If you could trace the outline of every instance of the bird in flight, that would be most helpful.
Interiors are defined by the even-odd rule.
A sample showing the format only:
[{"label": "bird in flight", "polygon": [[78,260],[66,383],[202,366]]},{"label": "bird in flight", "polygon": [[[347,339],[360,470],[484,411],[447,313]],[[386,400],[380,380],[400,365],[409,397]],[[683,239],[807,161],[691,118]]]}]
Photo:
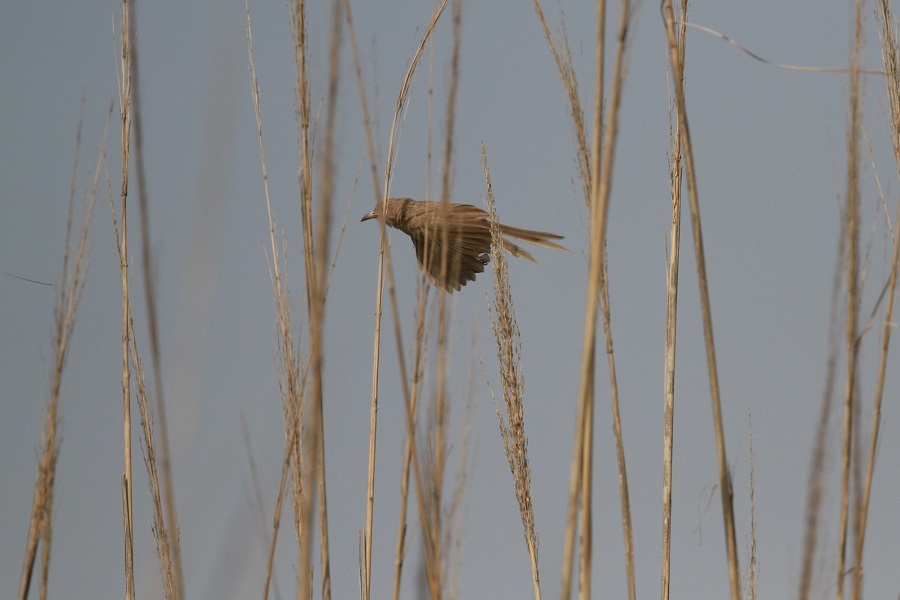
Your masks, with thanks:
[{"label": "bird in flight", "polygon": [[[449,292],[458,291],[470,281],[474,281],[477,273],[481,273],[490,261],[492,240],[490,218],[486,211],[473,205],[425,201],[418,201],[408,198],[390,198],[385,202],[379,202],[373,211],[362,217],[361,221],[384,218],[386,224],[407,234],[412,240],[420,268],[436,286]],[[570,250],[554,242],[564,237],[553,233],[525,229],[499,224],[503,248],[514,256],[526,259],[537,264],[531,254],[507,237],[566,252]],[[446,238],[447,244],[446,251],[443,244]]]}]

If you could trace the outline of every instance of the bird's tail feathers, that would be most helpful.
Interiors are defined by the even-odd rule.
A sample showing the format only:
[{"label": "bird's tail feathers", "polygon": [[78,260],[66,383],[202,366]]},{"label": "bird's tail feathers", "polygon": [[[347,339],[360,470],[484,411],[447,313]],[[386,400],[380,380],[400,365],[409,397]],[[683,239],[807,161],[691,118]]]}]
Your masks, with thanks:
[{"label": "bird's tail feathers", "polygon": [[503,244],[503,248],[512,255],[518,258],[522,258],[530,261],[535,264],[539,262],[528,252],[521,247],[507,239],[502,239]]},{"label": "bird's tail feathers", "polygon": [[501,234],[541,246],[566,252],[571,251],[557,243],[551,240],[560,240],[564,237],[554,233],[530,230],[522,229],[516,227],[500,224]]}]

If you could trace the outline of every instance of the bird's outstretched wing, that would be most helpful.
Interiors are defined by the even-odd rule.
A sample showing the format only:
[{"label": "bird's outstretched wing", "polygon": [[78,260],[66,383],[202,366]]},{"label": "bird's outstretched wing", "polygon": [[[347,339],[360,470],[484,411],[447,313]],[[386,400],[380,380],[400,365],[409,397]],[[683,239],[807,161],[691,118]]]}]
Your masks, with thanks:
[{"label": "bird's outstretched wing", "polygon": [[447,291],[458,291],[470,281],[474,281],[477,274],[483,272],[485,267],[490,261],[491,238],[489,230],[468,225],[455,226],[451,224],[445,235],[441,228],[429,228],[424,231],[424,235],[411,236],[416,252],[418,262],[422,270],[436,286]]}]

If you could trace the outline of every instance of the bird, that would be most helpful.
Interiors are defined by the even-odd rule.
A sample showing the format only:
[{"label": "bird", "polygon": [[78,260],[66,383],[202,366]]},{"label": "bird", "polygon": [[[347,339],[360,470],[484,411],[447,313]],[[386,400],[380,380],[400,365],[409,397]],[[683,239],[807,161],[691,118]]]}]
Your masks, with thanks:
[{"label": "bird", "polygon": [[[458,291],[481,272],[490,261],[492,241],[490,217],[488,212],[474,205],[427,201],[419,201],[409,198],[389,198],[377,203],[374,210],[362,217],[361,222],[384,217],[386,224],[407,234],[412,240],[420,268],[437,287],[448,292]],[[571,251],[553,241],[564,239],[561,235],[547,232],[523,229],[499,223],[503,248],[514,256],[538,263],[530,253],[507,238],[511,238],[566,252]],[[446,253],[443,244],[444,238],[448,241]],[[441,263],[446,258],[447,264]]]}]

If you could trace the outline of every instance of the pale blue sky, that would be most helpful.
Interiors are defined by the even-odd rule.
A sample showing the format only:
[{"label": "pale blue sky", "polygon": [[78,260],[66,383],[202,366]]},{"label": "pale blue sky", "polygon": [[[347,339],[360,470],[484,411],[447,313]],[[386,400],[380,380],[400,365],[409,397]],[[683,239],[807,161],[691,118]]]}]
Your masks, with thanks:
[{"label": "pale blue sky", "polygon": [[[239,418],[247,418],[269,523],[277,487],[282,441],[265,211],[241,2],[168,0],[137,6],[141,103],[153,242],[158,273],[163,360],[187,593],[194,598],[258,597],[262,589],[264,550]],[[789,72],[754,62],[711,35],[689,30],[686,84],[697,168],[742,568],[746,568],[749,524],[748,413],[752,413],[759,598],[794,595],[799,577],[808,468],[825,377],[832,279],[836,263],[840,201],[844,193],[847,75]],[[522,337],[530,459],[544,593],[553,598],[558,591],[585,297],[586,227],[565,96],[531,3],[465,3],[452,200],[479,204],[485,190],[479,145],[486,144],[498,210],[505,223],[562,233],[572,255],[537,249],[538,265],[512,260],[510,278]],[[93,169],[109,102],[116,96],[114,6],[99,1],[38,3],[10,0],[0,21],[0,270],[51,282],[59,276],[81,95],[86,103],[77,185],[80,199]],[[650,598],[658,593],[661,530],[663,331],[669,205],[667,159],[669,126],[666,58],[659,6],[648,1],[635,13],[609,223],[609,253],[614,335],[634,524],[638,594]],[[122,596],[120,290],[109,207],[105,195],[98,200],[87,283],[64,380],[50,597],[107,598]],[[325,409],[334,598],[357,596],[357,532],[365,522],[365,484],[378,227],[357,221],[373,205],[349,46],[345,45],[337,126],[337,219],[353,201],[327,307]],[[531,594],[528,561],[493,406],[476,360],[482,359],[494,389],[499,388],[485,299],[491,284],[487,273],[453,297],[453,417],[458,432],[472,379],[473,426],[457,588],[460,598],[523,598]],[[721,598],[728,591],[713,434],[690,230],[683,228],[677,368],[672,598]],[[18,589],[50,366],[53,290],[0,275],[0,596]],[[285,2],[251,3],[270,189],[288,244],[288,272],[300,324],[302,289],[291,41]],[[688,18],[724,33],[774,61],[815,66],[846,66],[852,35],[852,3],[695,1]],[[377,152],[383,162],[398,86],[429,17],[429,2],[352,2],[376,131]],[[900,448],[896,347],[891,358],[865,563],[867,597],[890,598],[900,593],[897,459]],[[884,80],[864,77],[865,131],[873,156],[863,158],[864,243],[872,242],[863,312],[867,316],[884,280],[889,240],[875,180],[879,176],[893,221],[899,187],[886,126]],[[387,333],[382,374],[373,595],[386,598],[391,589],[403,423],[393,337]],[[606,364],[598,363],[593,585],[597,597],[624,598],[625,584]],[[397,160],[393,194],[422,198],[426,184],[427,63],[416,80]],[[141,598],[161,597],[143,465],[135,462],[137,586]],[[566,25],[586,99],[592,94],[594,9],[567,3]],[[825,542],[817,591],[834,595],[838,455],[831,444]],[[396,236],[393,254],[405,336],[410,336],[417,269],[411,244]],[[318,3],[309,10],[313,102],[324,94],[328,20]],[[434,76],[438,115],[442,114],[448,76],[450,19],[438,25]],[[862,354],[863,430],[868,440],[877,326]],[[295,558],[289,530],[282,531],[277,580],[283,596],[292,595]],[[868,7],[863,65],[880,68],[875,22]],[[419,537],[414,536],[404,583],[405,598],[413,596]],[[119,168],[116,120],[107,146],[114,179]],[[544,5],[552,26],[560,21],[555,2]]]}]

